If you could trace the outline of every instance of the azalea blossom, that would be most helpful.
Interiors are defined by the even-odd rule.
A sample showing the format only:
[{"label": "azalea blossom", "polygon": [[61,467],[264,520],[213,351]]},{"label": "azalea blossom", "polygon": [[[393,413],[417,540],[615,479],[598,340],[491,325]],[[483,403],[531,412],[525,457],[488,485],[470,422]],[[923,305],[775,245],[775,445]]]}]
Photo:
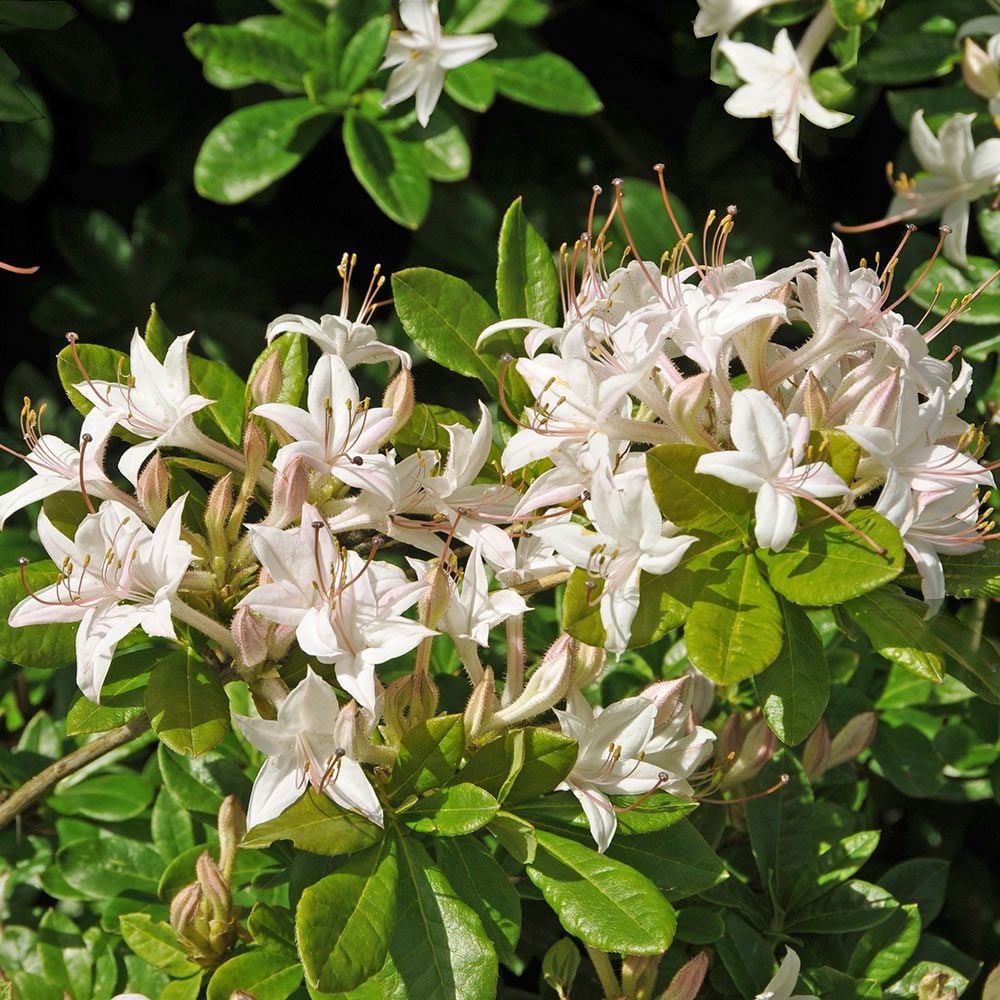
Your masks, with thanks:
[{"label": "azalea blossom", "polygon": [[364,708],[375,711],[377,695],[374,666],[408,652],[433,631],[401,614],[414,604],[427,585],[408,581],[400,568],[374,559],[367,562],[354,552],[340,549],[318,509],[305,503],[300,527],[289,532],[265,526],[250,526],[252,548],[272,580],[252,590],[239,604],[278,624],[293,627],[301,649],[323,663],[334,663],[338,682]]},{"label": "azalea blossom", "polygon": [[944,255],[959,266],[966,264],[966,249],[970,205],[979,198],[994,191],[1000,181],[1000,138],[990,138],[976,146],[971,132],[975,114],[954,114],[942,124],[936,136],[926,124],[922,108],[914,113],[910,126],[910,145],[922,169],[913,179],[903,174],[895,183],[896,194],[889,208],[889,221],[940,217],[941,224],[951,230],[944,243]]},{"label": "azalea blossom", "polygon": [[182,610],[174,601],[181,580],[192,559],[191,546],[179,537],[185,496],[174,502],[152,532],[130,509],[115,501],[105,501],[97,512],[85,517],[71,540],[54,527],[44,512],[39,515],[37,531],[42,544],[59,569],[57,582],[25,597],[11,612],[8,623],[14,627],[61,622],[81,622],[76,636],[77,684],[84,695],[96,703],[119,641],[138,626],[150,637],[176,638],[172,614]]},{"label": "azalea blossom", "polygon": [[965,37],[962,66],[963,77],[968,88],[979,96],[988,100],[990,114],[996,118],[1000,113],[1000,34],[994,34],[989,38],[985,51],[970,37]]},{"label": "azalea blossom", "polygon": [[698,0],[699,12],[694,23],[694,33],[696,37],[706,37],[715,34],[722,36],[728,35],[737,25],[758,11],[785,1],[783,0]]},{"label": "azalea blossom", "polygon": [[817,462],[801,465],[810,433],[809,422],[797,413],[783,416],[771,398],[759,389],[744,389],[733,396],[730,435],[737,450],[710,453],[699,457],[695,472],[720,478],[732,484],[757,493],[755,508],[755,532],[758,545],[778,552],[786,546],[797,526],[796,496],[824,498],[850,495],[850,489],[827,463]]},{"label": "azalea blossom", "polygon": [[443,35],[437,0],[400,0],[399,12],[406,31],[392,31],[380,70],[395,67],[389,79],[381,104],[387,108],[400,103],[416,94],[417,119],[426,128],[442,91],[447,71],[474,61],[496,48],[496,38],[491,34]]},{"label": "azalea blossom", "polygon": [[572,522],[554,523],[543,521],[529,530],[574,565],[586,570],[604,583],[600,598],[601,619],[607,632],[606,649],[620,653],[627,647],[641,595],[639,583],[642,571],[662,576],[677,566],[688,547],[697,540],[694,536],[677,534],[675,527],[663,519],[652,493],[644,470],[612,479],[609,473],[600,479],[595,477],[591,499],[584,505],[594,531]]},{"label": "azalea blossom", "polygon": [[131,342],[129,376],[122,381],[114,382],[87,378],[74,387],[102,415],[139,437],[147,440],[126,450],[119,463],[120,471],[130,483],[135,484],[142,464],[156,449],[169,445],[190,447],[201,451],[207,440],[196,428],[191,418],[193,414],[215,401],[191,392],[187,350],[192,334],[176,338],[169,347],[162,364],[152,353],[136,329]]},{"label": "azalea blossom", "polygon": [[276,720],[269,720],[233,715],[237,725],[250,742],[268,756],[253,784],[247,812],[248,829],[275,818],[301,797],[308,785],[328,797],[342,809],[358,813],[379,826],[383,826],[383,810],[375,791],[359,763],[351,756],[353,716],[341,710],[334,689],[308,667],[306,676],[278,706]]},{"label": "azalea blossom", "polygon": [[755,1000],[820,1000],[813,995],[793,994],[798,981],[801,962],[796,952],[790,948],[786,948],[786,954],[780,965],[776,974],[760,994],[756,995]]},{"label": "azalea blossom", "polygon": [[599,851],[604,852],[610,844],[617,829],[617,815],[608,795],[641,795],[660,789],[675,795],[690,796],[694,793],[687,780],[710,752],[714,736],[710,730],[690,725],[686,699],[674,700],[660,710],[652,697],[642,695],[621,700],[603,709],[592,707],[578,690],[572,690],[567,699],[565,711],[556,711],[562,732],[578,742],[578,755],[572,771],[560,787],[572,791],[582,806]]},{"label": "azalea blossom", "polygon": [[745,85],[736,90],[725,104],[725,111],[737,118],[771,117],[775,141],[794,162],[799,162],[799,121],[802,116],[814,124],[826,129],[836,128],[852,120],[852,115],[827,109],[819,103],[811,89],[808,67],[803,64],[786,30],[778,31],[771,53],[754,44],[726,39],[720,42],[719,47]]},{"label": "azalea blossom", "polygon": [[378,453],[378,448],[391,432],[395,421],[394,411],[385,407],[370,407],[368,399],[360,400],[358,387],[343,360],[335,354],[324,354],[309,377],[307,411],[288,404],[272,403],[257,406],[252,413],[271,421],[294,439],[279,450],[274,463],[279,470],[298,457],[317,472],[333,476],[349,486],[367,488],[390,498],[395,492],[394,464],[391,460]]}]

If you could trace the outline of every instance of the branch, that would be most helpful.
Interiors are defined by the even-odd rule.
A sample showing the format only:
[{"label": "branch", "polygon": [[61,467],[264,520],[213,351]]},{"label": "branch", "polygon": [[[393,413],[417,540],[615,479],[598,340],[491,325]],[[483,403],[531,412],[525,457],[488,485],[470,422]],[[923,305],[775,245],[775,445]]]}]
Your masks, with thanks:
[{"label": "branch", "polygon": [[0,830],[50,791],[59,781],[109,752],[133,740],[150,728],[150,719],[144,714],[129,722],[104,733],[58,760],[28,780],[0,803]]}]

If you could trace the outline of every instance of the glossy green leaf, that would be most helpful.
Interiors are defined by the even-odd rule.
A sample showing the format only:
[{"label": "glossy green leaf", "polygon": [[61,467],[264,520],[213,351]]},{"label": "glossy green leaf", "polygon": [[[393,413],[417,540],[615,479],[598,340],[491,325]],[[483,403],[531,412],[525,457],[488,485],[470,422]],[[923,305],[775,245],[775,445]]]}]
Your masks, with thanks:
[{"label": "glossy green leaf", "polygon": [[335,856],[354,853],[368,848],[382,841],[383,831],[361,815],[341,809],[326,796],[308,788],[305,794],[278,817],[255,826],[247,833],[242,842],[243,846],[249,848],[262,848],[280,840],[290,840],[298,848],[318,855]]},{"label": "glossy green leaf", "polygon": [[465,179],[469,174],[471,163],[471,151],[461,124],[449,114],[446,108],[438,107],[426,128],[416,124],[397,135],[399,139],[412,147],[420,165],[430,179],[445,182],[453,182]]},{"label": "glossy green leaf", "polygon": [[[807,911],[812,901],[853,876],[873,854],[880,840],[880,831],[867,830],[850,833],[837,839],[831,836],[805,838],[814,844],[818,856],[807,864],[795,882],[787,901],[790,912],[799,908]],[[801,823],[792,823],[795,829],[801,831]]]},{"label": "glossy green leaf", "polygon": [[63,815],[87,817],[108,823],[112,823],[132,818],[143,813],[153,798],[153,786],[139,774],[125,771],[90,776],[50,795],[47,800],[49,806]]},{"label": "glossy green leaf", "polygon": [[348,991],[361,984],[380,969],[387,956],[390,937],[396,922],[399,875],[395,840],[388,838],[379,845],[352,857],[341,867],[305,890],[296,910],[296,938],[304,969],[310,985],[323,992],[339,992]]},{"label": "glossy green leaf", "polygon": [[877,926],[890,918],[899,905],[888,892],[878,886],[857,879],[837,887],[817,899],[803,912],[787,920],[785,926],[788,933],[803,934],[841,934],[864,930]]},{"label": "glossy green leaf", "polygon": [[521,103],[544,110],[577,115],[590,115],[602,110],[602,102],[584,75],[565,59],[550,51],[528,56],[490,59],[498,92]]},{"label": "glossy green leaf", "polygon": [[858,63],[858,76],[864,81],[870,83],[897,85],[923,82],[927,79],[946,75],[960,59],[960,53],[953,44],[953,27],[951,32],[933,34],[916,32],[900,37],[877,38],[878,43],[866,48]]},{"label": "glossy green leaf", "polygon": [[472,837],[441,839],[436,846],[436,854],[439,865],[460,899],[475,911],[500,960],[509,967],[516,962],[516,948],[521,932],[521,907],[520,898],[506,872],[478,840]]},{"label": "glossy green leaf", "polygon": [[496,285],[499,314],[502,319],[528,318],[554,327],[558,322],[560,307],[560,294],[558,276],[551,251],[544,240],[524,214],[521,198],[516,198],[505,215],[500,230]]},{"label": "glossy green leaf", "polygon": [[930,798],[940,789],[945,780],[944,773],[946,762],[929,738],[914,726],[905,724],[889,716],[881,720],[872,743],[870,765],[873,770],[895,786],[905,795],[915,798]]},{"label": "glossy green leaf", "polygon": [[429,719],[426,723],[413,727],[404,734],[397,759],[387,789],[388,795],[400,800],[411,794],[420,794],[442,785],[455,773],[464,751],[465,739],[462,715],[446,715]]},{"label": "glossy green leaf", "polygon": [[720,958],[740,994],[747,997],[757,995],[769,980],[772,969],[772,949],[760,934],[735,913],[727,912],[724,917],[726,933],[716,946]]},{"label": "glossy green leaf", "polygon": [[850,28],[862,24],[876,16],[882,8],[884,0],[831,0],[831,8],[838,23],[843,28]]},{"label": "glossy green leaf", "polygon": [[392,19],[387,15],[378,15],[369,20],[351,36],[344,49],[338,68],[338,85],[348,93],[353,93],[362,87],[377,70],[385,54]]},{"label": "glossy green leaf", "polygon": [[469,285],[458,278],[430,268],[410,268],[393,274],[392,285],[395,307],[405,331],[431,359],[458,373],[479,379],[494,398],[498,395],[498,359],[476,350],[476,341],[486,327],[498,320],[490,305]]},{"label": "glossy green leaf", "polygon": [[712,944],[720,940],[726,933],[726,926],[721,914],[707,906],[687,906],[677,911],[678,923],[675,939],[686,943],[697,944]]},{"label": "glossy green leaf", "polygon": [[[45,669],[54,669],[75,662],[75,638],[78,627],[77,623],[62,623],[13,627],[8,624],[9,613],[27,596],[19,571],[0,577],[0,656],[21,666]],[[58,574],[50,562],[47,568],[43,565],[25,570],[25,578],[32,591],[36,592],[55,582]]]},{"label": "glossy green leaf", "polygon": [[202,754],[219,743],[229,730],[230,709],[228,699],[218,673],[189,651],[181,650],[162,659],[151,673],[146,693],[146,707],[153,729],[164,743],[177,753],[193,756]]},{"label": "glossy green leaf", "polygon": [[405,824],[416,832],[443,837],[454,837],[471,833],[487,825],[497,813],[499,806],[496,799],[485,790],[469,783],[459,783],[436,791],[421,799],[401,816]]},{"label": "glossy green leaf", "polygon": [[234,794],[242,801],[249,801],[250,782],[236,764],[228,758],[213,750],[195,758],[177,754],[161,744],[158,750],[157,760],[160,775],[165,786],[176,801],[190,811],[215,816],[224,797],[229,794]]},{"label": "glossy green leaf", "polygon": [[469,34],[483,31],[489,28],[509,14],[511,8],[514,4],[514,0],[456,0],[452,13],[445,24],[445,30],[449,33]]},{"label": "glossy green leaf", "polygon": [[141,645],[135,649],[126,648],[127,639],[120,645],[101,690],[101,702],[99,706],[80,694],[75,695],[66,718],[67,735],[74,735],[108,731],[143,714],[145,690],[150,670],[164,654],[164,648],[154,645],[146,645],[148,639],[140,633],[132,633]]},{"label": "glossy green leaf", "polygon": [[749,523],[754,507],[753,495],[716,477],[695,473],[698,458],[709,451],[697,446],[685,444],[668,444],[654,447],[646,453],[647,467],[651,487],[663,516],[683,529],[699,529],[727,538],[746,538],[749,534]]},{"label": "glossy green leaf", "polygon": [[70,401],[77,410],[85,415],[93,408],[93,404],[86,400],[74,387],[85,380],[84,375],[77,363],[76,356],[91,380],[116,382],[129,373],[129,356],[119,351],[87,343],[77,343],[75,355],[70,346],[64,347],[57,356],[57,370],[61,384]]},{"label": "glossy green leaf", "polygon": [[111,834],[106,834],[98,838],[76,841],[61,849],[57,856],[61,870],[69,884],[90,897],[99,899],[112,898],[126,892],[140,892],[151,896],[155,895],[163,863],[152,845]]},{"label": "glossy green leaf", "polygon": [[262,949],[282,954],[290,958],[297,958],[294,918],[291,912],[285,908],[259,902],[254,904],[247,919],[247,929],[256,944]]},{"label": "glossy green leaf", "polygon": [[778,603],[782,621],[783,643],[777,659],[753,679],[758,701],[770,728],[787,745],[796,745],[803,741],[821,720],[829,699],[830,689],[830,676],[822,641],[805,612],[780,597]]},{"label": "glossy green leaf", "polygon": [[[888,521],[871,509],[857,509],[846,517],[854,531],[828,518],[796,532],[782,551],[758,550],[758,555],[766,567],[770,584],[781,595],[798,604],[808,606],[826,606],[840,604],[884,585],[902,572],[905,556],[899,531]],[[886,554],[877,551],[856,532],[866,533]]]},{"label": "glossy green leaf", "polygon": [[241,447],[243,432],[244,400],[247,388],[243,381],[229,366],[189,354],[190,377],[193,391],[213,401],[205,410],[231,445]]},{"label": "glossy green leaf", "polygon": [[274,402],[296,406],[301,402],[309,374],[308,340],[302,333],[284,333],[272,341],[255,360],[251,367],[246,386],[245,410],[252,409],[254,404],[250,391],[257,373],[273,354],[277,353],[280,357],[281,373],[281,387]]},{"label": "glossy green leaf", "polygon": [[244,201],[270,185],[293,169],[319,140],[330,126],[330,115],[324,107],[301,97],[263,102],[241,108],[228,116],[208,134],[195,162],[194,176],[196,190],[204,197],[223,204],[232,204]]},{"label": "glossy green leaf", "polygon": [[416,229],[424,220],[430,207],[431,185],[414,144],[403,142],[371,120],[354,111],[348,111],[344,118],[343,141],[353,172],[358,180],[379,207],[389,218],[407,228]]},{"label": "glossy green leaf", "polygon": [[555,911],[564,929],[590,946],[603,951],[637,955],[662,953],[671,944],[676,926],[676,914],[659,890],[650,881],[628,866],[579,843],[546,831],[538,831],[538,850],[534,862],[526,867],[528,876]]},{"label": "glossy green leaf", "polygon": [[880,983],[884,983],[901,971],[917,947],[921,932],[921,922],[917,905],[910,904],[895,909],[887,920],[864,933],[852,951],[846,971],[851,975],[861,978],[873,979]]},{"label": "glossy green leaf", "polygon": [[177,804],[166,790],[161,790],[154,803],[151,816],[151,833],[153,843],[165,863],[195,846],[193,823],[188,812]]},{"label": "glossy green leaf", "polygon": [[39,924],[37,943],[38,954],[46,979],[63,989],[70,996],[76,998],[90,997],[92,985],[92,960],[79,928],[69,916],[57,910],[49,910],[43,915]]},{"label": "glossy green leaf", "polygon": [[133,952],[149,964],[162,969],[175,978],[184,978],[195,975],[199,968],[189,961],[186,952],[178,942],[176,933],[168,923],[152,919],[146,912],[136,912],[122,915],[119,920],[122,937]]},{"label": "glossy green leaf", "polygon": [[46,30],[58,29],[77,16],[72,5],[61,0],[1,0],[0,5],[0,24],[16,28]]},{"label": "glossy green leaf", "polygon": [[[961,268],[941,257],[933,262],[920,284],[912,288],[911,297],[915,303],[923,308],[931,308],[936,315],[943,315],[956,300],[960,301],[976,292],[978,288],[992,277],[996,267],[995,261],[989,258],[970,255],[966,266]],[[962,313],[959,321],[965,324],[994,326],[1000,319],[1000,295],[995,282],[979,294],[969,308]],[[919,266],[910,276],[907,287],[913,286],[917,279],[923,274],[927,263]],[[940,283],[941,293],[936,292]]]},{"label": "glossy green leaf", "polygon": [[943,556],[941,560],[944,572],[946,592],[952,596],[964,598],[976,597],[993,598],[1000,597],[1000,539],[993,539],[985,542],[981,551],[959,556]]},{"label": "glossy green leaf", "polygon": [[[664,792],[657,792],[652,795],[613,796],[613,803],[619,812],[616,838],[652,833],[669,827],[679,822],[698,806],[695,801],[674,796]],[[589,832],[589,823],[578,800],[571,792],[556,792],[533,801],[524,803],[518,808],[518,815],[543,828],[558,830],[561,826]]]},{"label": "glossy green leaf", "polygon": [[470,110],[481,113],[489,109],[495,99],[496,89],[492,67],[489,61],[477,60],[448,72],[445,82],[445,92],[457,103]]},{"label": "glossy green leaf", "polygon": [[895,865],[880,877],[879,883],[902,904],[914,903],[918,906],[922,925],[926,927],[937,917],[943,906],[948,885],[949,861],[937,858],[912,858]]},{"label": "glossy green leaf", "polygon": [[450,408],[434,404],[416,403],[409,421],[393,436],[392,441],[396,447],[403,446],[412,450],[447,451],[450,446],[450,439],[444,425],[449,424],[457,424],[471,428],[475,425],[463,414]]},{"label": "glossy green leaf", "polygon": [[685,637],[688,653],[693,663],[707,676],[719,684],[730,684],[760,672],[774,661],[780,653],[783,643],[782,618],[775,595],[768,585],[753,554],[742,553],[735,556],[721,575],[709,582],[702,597],[694,602],[687,620]]},{"label": "glossy green leaf", "polygon": [[238,955],[229,959],[217,968],[209,981],[205,1000],[228,1000],[236,990],[249,993],[257,1000],[287,1000],[302,982],[302,968],[297,961],[268,951],[256,951]]}]

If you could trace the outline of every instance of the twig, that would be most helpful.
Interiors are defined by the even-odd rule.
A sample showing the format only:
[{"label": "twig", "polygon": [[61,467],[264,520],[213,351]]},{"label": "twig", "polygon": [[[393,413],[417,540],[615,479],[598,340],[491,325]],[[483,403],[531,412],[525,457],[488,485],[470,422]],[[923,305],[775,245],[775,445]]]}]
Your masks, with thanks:
[{"label": "twig", "polygon": [[108,731],[56,761],[38,774],[29,779],[0,804],[0,830],[50,791],[59,781],[109,752],[129,742],[150,728],[150,721],[146,715],[142,715],[124,725]]}]

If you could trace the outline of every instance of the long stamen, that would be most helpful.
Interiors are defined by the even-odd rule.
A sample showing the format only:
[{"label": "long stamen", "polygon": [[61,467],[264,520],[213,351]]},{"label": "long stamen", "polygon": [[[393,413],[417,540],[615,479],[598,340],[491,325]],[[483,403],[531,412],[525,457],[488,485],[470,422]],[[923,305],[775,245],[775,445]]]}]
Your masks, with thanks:
[{"label": "long stamen", "polygon": [[702,803],[726,805],[731,805],[742,804],[766,797],[778,791],[790,782],[790,775],[786,773],[781,775],[776,783],[767,789],[757,793],[745,796],[729,799],[716,799],[704,797],[698,797],[698,801]]},{"label": "long stamen", "polygon": [[79,482],[80,490],[87,508],[90,514],[96,514],[95,509],[87,491],[86,486],[84,468],[86,447],[91,443],[93,439],[91,434],[86,432],[81,435],[81,444],[79,454]]}]

